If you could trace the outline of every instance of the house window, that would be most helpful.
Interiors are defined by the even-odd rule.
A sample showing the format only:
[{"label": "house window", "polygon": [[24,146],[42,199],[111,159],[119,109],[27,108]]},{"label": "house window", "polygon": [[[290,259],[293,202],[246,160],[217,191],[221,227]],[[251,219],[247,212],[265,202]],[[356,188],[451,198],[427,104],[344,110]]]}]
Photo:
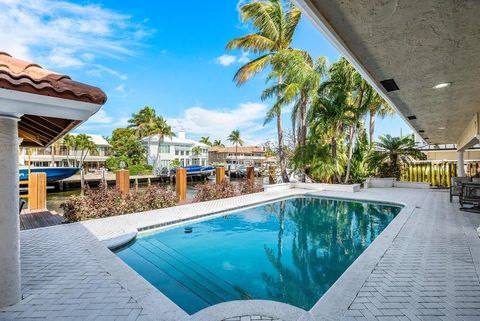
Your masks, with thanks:
[{"label": "house window", "polygon": [[180,154],[183,155],[184,155],[184,151],[181,151]]},{"label": "house window", "polygon": [[189,155],[189,151],[186,151],[185,154],[188,155]]},{"label": "house window", "polygon": [[179,151],[177,149],[175,152],[175,155],[179,155]]},{"label": "house window", "polygon": [[160,145],[160,153],[169,154],[170,152],[170,145],[162,145],[164,144]]}]

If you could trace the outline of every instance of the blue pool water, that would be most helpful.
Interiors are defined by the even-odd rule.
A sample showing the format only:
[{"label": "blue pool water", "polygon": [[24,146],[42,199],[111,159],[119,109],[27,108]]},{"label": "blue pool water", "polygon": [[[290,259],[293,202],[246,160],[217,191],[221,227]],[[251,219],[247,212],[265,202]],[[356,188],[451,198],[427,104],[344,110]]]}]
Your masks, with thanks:
[{"label": "blue pool water", "polygon": [[[211,305],[237,299],[268,299],[287,303],[309,310],[351,264],[373,241],[400,211],[400,207],[391,205],[312,197],[297,197],[259,206],[203,221],[139,236],[134,242],[115,252],[119,257],[179,306],[191,314]],[[186,233],[186,228],[191,228],[191,233]]]}]

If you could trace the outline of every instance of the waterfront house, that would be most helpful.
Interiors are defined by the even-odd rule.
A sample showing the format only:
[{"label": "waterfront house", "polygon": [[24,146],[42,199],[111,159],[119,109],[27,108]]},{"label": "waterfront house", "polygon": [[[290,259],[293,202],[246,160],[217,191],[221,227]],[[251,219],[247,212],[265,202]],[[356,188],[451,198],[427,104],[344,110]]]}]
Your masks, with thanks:
[{"label": "waterfront house", "polygon": [[[62,138],[54,144],[46,148],[28,148],[24,147],[20,148],[19,161],[20,165],[27,165],[29,158],[31,166],[42,166],[59,167],[76,166],[76,162],[78,162],[82,152],[79,150],[68,149],[65,145]],[[95,144],[97,146],[97,150],[92,153],[88,153],[84,161],[84,166],[87,170],[95,170],[106,166],[106,160],[110,154],[111,146],[102,135],[87,134]],[[78,134],[70,134],[74,136]]]},{"label": "waterfront house", "polygon": [[236,164],[237,160],[240,165],[260,167],[262,166],[266,159],[265,155],[265,151],[262,147],[256,146],[239,146],[236,150],[236,147],[222,147],[214,146],[209,149],[208,158],[210,163],[226,164],[228,165],[232,164]]},{"label": "waterfront house", "polygon": [[[182,130],[178,132],[176,136],[170,137],[164,137],[159,146],[159,139],[158,135],[147,137],[142,140],[147,147],[148,153],[148,163],[156,168],[156,170],[169,169],[173,167],[177,160],[180,166],[198,165],[205,166],[208,164],[208,152],[209,146],[186,137],[186,132]],[[195,153],[195,147],[199,147],[198,150],[201,153]],[[160,145],[160,150],[157,161],[157,152]]]}]

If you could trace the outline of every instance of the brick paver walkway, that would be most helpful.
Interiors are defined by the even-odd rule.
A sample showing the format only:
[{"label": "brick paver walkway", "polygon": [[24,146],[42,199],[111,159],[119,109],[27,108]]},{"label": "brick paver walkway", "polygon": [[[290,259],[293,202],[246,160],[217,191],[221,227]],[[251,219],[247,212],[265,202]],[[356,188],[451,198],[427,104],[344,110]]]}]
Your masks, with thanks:
[{"label": "brick paver walkway", "polygon": [[463,215],[476,215],[458,212],[458,203],[449,204],[446,193],[432,191],[416,210],[365,283],[343,318],[342,321],[387,320],[480,320],[480,288],[479,279],[462,225]]}]

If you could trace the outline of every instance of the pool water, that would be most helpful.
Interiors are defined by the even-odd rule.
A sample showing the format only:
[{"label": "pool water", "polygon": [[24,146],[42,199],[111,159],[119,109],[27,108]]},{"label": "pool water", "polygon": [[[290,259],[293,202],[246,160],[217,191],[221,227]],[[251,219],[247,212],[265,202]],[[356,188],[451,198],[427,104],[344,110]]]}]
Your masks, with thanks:
[{"label": "pool water", "polygon": [[312,197],[297,197],[242,210],[207,220],[151,233],[140,234],[135,241],[115,252],[119,257],[186,312],[192,314],[211,305],[238,299],[267,299],[286,303],[309,310],[353,262],[397,215],[401,208],[392,205]]}]

